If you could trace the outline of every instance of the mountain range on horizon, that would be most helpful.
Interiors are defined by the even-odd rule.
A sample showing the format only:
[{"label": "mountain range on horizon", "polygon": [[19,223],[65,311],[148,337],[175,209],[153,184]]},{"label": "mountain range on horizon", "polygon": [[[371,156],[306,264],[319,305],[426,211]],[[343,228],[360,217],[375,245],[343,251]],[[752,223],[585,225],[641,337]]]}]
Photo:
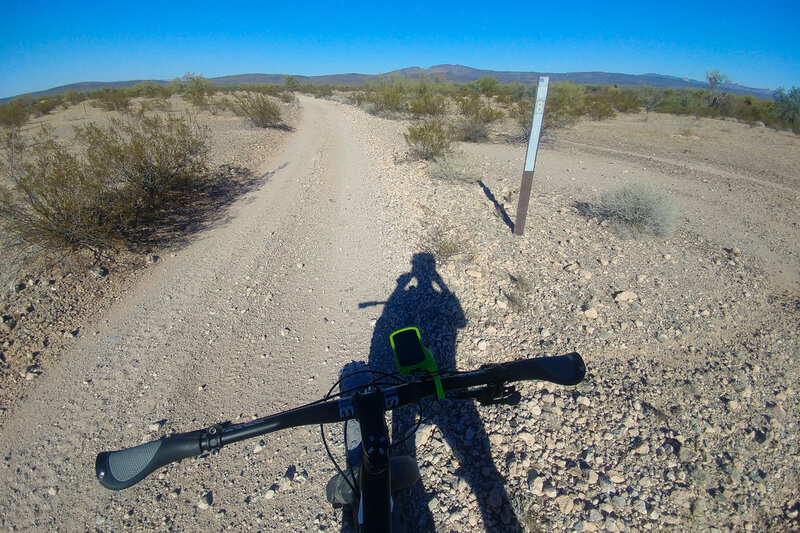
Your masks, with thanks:
[{"label": "mountain range on horizon", "polygon": [[[433,66],[427,69],[415,66],[392,71],[382,74],[384,76],[398,75],[405,79],[419,79],[423,74],[433,79],[441,79],[446,82],[467,83],[484,76],[496,77],[501,84],[520,83],[531,85],[537,84],[540,76],[550,76],[551,81],[567,81],[582,85],[611,85],[623,87],[652,86],[662,88],[681,89],[685,88],[702,89],[708,88],[708,83],[701,81],[652,73],[636,75],[632,74],[599,72],[569,72],[565,73],[539,72],[504,71],[477,69],[460,65],[443,64]],[[361,86],[378,79],[380,75],[353,73],[310,76],[292,74],[300,83],[318,85]],[[61,93],[69,90],[90,91],[108,87],[113,88],[129,87],[144,81],[151,81],[161,84],[167,84],[171,80],[127,80],[111,82],[78,82],[26,94],[33,96],[45,96]],[[282,84],[287,74],[269,74],[252,73],[206,78],[215,85]],[[773,98],[773,89],[755,88],[731,83],[725,86],[727,91],[736,94],[749,94],[762,98]],[[12,100],[15,96],[0,99],[0,103]]]}]

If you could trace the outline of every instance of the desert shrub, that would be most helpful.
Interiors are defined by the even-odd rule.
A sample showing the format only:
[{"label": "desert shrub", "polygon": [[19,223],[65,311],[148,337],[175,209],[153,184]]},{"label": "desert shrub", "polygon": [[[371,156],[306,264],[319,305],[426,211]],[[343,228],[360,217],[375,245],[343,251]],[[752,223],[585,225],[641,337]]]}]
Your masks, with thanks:
[{"label": "desert shrub", "polygon": [[472,142],[478,142],[486,140],[488,137],[490,125],[495,122],[501,119],[505,116],[501,110],[495,109],[477,94],[459,99],[458,105],[463,116],[457,126],[457,135],[460,140]]},{"label": "desert shrub", "polygon": [[183,98],[188,102],[196,107],[204,109],[208,107],[208,99],[210,95],[214,94],[215,90],[213,85],[201,75],[197,75],[190,73],[186,73],[180,80],[181,93]]},{"label": "desert shrub", "polygon": [[705,92],[708,106],[712,108],[720,108],[725,104],[728,94],[725,90],[730,83],[730,79],[727,74],[725,74],[715,69],[706,70],[706,79],[710,89]]},{"label": "desert shrub", "polygon": [[619,223],[625,227],[657,235],[669,235],[675,228],[677,217],[677,210],[671,196],[645,183],[633,183],[614,188],[601,195],[595,203],[582,203],[578,205],[579,211],[587,217],[599,217]]},{"label": "desert shrub", "polygon": [[374,103],[370,101],[365,101],[358,105],[363,111],[371,115],[379,115],[379,111]]},{"label": "desert shrub", "polygon": [[333,96],[333,88],[329,85],[320,85],[318,86],[312,86],[310,89],[310,93],[317,98],[327,98]]},{"label": "desert shrub", "polygon": [[637,92],[631,88],[613,88],[609,92],[609,100],[614,109],[618,112],[623,113],[638,113],[641,107]]},{"label": "desert shrub", "polygon": [[278,97],[282,102],[287,103],[292,103],[296,101],[297,101],[297,97],[291,92],[290,92],[285,91],[278,94]]},{"label": "desert shrub", "polygon": [[174,93],[168,84],[167,86],[151,81],[145,81],[135,85],[127,90],[127,94],[131,96],[135,96],[147,98],[156,98],[167,99]]},{"label": "desert shrub", "polygon": [[31,108],[37,116],[40,116],[49,114],[58,107],[62,105],[64,102],[62,95],[57,94],[49,97],[42,98],[32,105]]},{"label": "desert shrub", "polygon": [[15,130],[19,130],[28,120],[30,117],[30,110],[15,100],[0,106],[0,126]]},{"label": "desert shrub", "polygon": [[30,146],[5,146],[2,173],[9,185],[0,190],[0,227],[14,248],[23,256],[61,258],[87,249],[97,256],[117,247],[166,207],[180,204],[192,190],[192,185],[206,175],[207,146],[204,137],[185,120],[138,114],[111,120],[108,126],[89,125],[75,129],[74,151],[57,141],[49,129],[44,129]]},{"label": "desert shrub", "polygon": [[529,100],[521,100],[515,103],[510,110],[509,115],[516,123],[520,127],[520,132],[517,136],[512,136],[511,140],[517,142],[527,142],[530,138],[533,115],[533,100]]},{"label": "desert shrub", "polygon": [[498,79],[495,77],[487,76],[483,76],[478,78],[474,83],[478,91],[482,94],[487,96],[491,96],[497,93],[500,87]]},{"label": "desert shrub", "polygon": [[409,147],[410,153],[414,156],[422,159],[429,160],[442,156],[452,150],[452,136],[450,131],[440,120],[434,119],[430,119],[417,125],[409,125],[408,132],[403,134]]},{"label": "desert shrub", "polygon": [[775,110],[776,116],[781,120],[794,125],[800,124],[800,87],[793,87],[787,92],[782,86],[774,92]]},{"label": "desert shrub", "polygon": [[408,97],[405,85],[401,77],[394,77],[388,81],[384,76],[380,76],[376,85],[370,86],[371,91],[370,100],[375,106],[377,113],[398,113],[406,110]]},{"label": "desert shrub", "polygon": [[15,161],[7,160],[2,171],[11,186],[0,188],[0,226],[9,240],[23,255],[62,254],[85,248],[97,251],[110,247],[110,240],[105,193],[109,190],[105,183],[97,183],[98,174],[87,172],[80,159],[56,141],[48,130],[44,130],[37,138],[33,149],[22,151],[17,146],[17,156]]},{"label": "desert shrub", "polygon": [[585,113],[593,120],[600,121],[610,119],[615,117],[616,113],[610,102],[605,99],[590,99],[585,104]]},{"label": "desert shrub", "polygon": [[236,115],[245,117],[257,127],[266,128],[274,128],[285,129],[286,125],[283,123],[281,113],[279,108],[267,95],[260,93],[247,92],[247,93],[236,95],[232,104],[231,108]]},{"label": "desert shrub", "polygon": [[64,101],[71,105],[75,105],[84,101],[88,99],[87,93],[82,91],[77,91],[73,89],[68,89],[63,95]]},{"label": "desert shrub", "polygon": [[447,109],[447,102],[444,96],[428,91],[425,92],[417,93],[410,101],[408,107],[409,112],[416,117],[421,117],[426,116],[433,117],[443,115]]},{"label": "desert shrub", "polygon": [[650,112],[655,110],[664,100],[663,94],[657,89],[651,86],[645,86],[640,88],[638,98],[639,101],[647,114]]},{"label": "desert shrub", "polygon": [[120,220],[139,217],[154,212],[162,206],[167,205],[178,195],[192,187],[195,181],[207,173],[206,158],[208,150],[204,136],[187,119],[140,114],[124,119],[113,119],[108,127],[102,127],[92,124],[75,129],[77,143],[84,148],[87,171],[104,176],[115,192],[113,202]]},{"label": "desert shrub", "polygon": [[584,108],[585,96],[582,88],[571,83],[554,83],[548,89],[548,93],[543,120],[543,130],[555,129],[575,124],[584,112]]},{"label": "desert shrub", "polygon": [[121,90],[110,88],[105,88],[93,93],[94,99],[101,108],[110,111],[116,111],[122,113],[127,113],[130,109],[130,105],[131,97],[123,91]]},{"label": "desert shrub", "polygon": [[157,98],[146,98],[139,100],[139,113],[158,112],[167,112],[171,110],[171,104],[168,99],[155,97]]},{"label": "desert shrub", "polygon": [[297,77],[289,75],[284,75],[284,87],[285,91],[289,92],[298,91],[301,89],[301,83]]},{"label": "desert shrub", "polygon": [[461,158],[456,157],[451,154],[446,154],[435,159],[427,168],[427,172],[430,177],[443,181],[458,182],[476,182],[479,178],[477,172]]}]

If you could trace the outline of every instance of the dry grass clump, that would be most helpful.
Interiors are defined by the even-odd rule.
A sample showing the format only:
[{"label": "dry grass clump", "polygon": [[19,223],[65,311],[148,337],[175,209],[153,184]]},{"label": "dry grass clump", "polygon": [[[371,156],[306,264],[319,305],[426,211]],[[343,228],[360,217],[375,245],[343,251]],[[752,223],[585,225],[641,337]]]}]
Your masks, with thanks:
[{"label": "dry grass clump", "polygon": [[677,220],[677,209],[672,198],[666,193],[648,184],[642,183],[634,183],[617,187],[602,194],[596,202],[578,204],[579,211],[587,217],[600,217],[620,224],[624,227],[647,233],[663,236],[671,234],[675,228]]},{"label": "dry grass clump", "polygon": [[462,234],[457,233],[452,227],[444,223],[439,223],[432,226],[428,232],[423,238],[420,244],[422,251],[432,254],[435,258],[438,264],[442,264],[454,256],[465,254],[468,249],[468,239]]},{"label": "dry grass clump", "polygon": [[479,179],[477,172],[467,163],[463,159],[463,157],[458,157],[453,154],[447,154],[435,159],[427,168],[428,175],[433,178],[444,181],[473,183]]}]

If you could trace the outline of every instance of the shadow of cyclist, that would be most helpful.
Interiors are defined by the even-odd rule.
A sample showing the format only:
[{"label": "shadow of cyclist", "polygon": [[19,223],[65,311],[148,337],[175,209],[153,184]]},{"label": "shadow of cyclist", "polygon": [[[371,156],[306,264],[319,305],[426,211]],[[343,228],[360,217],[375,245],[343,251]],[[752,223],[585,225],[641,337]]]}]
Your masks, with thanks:
[{"label": "shadow of cyclist", "polygon": [[[384,304],[384,309],[374,328],[369,355],[370,369],[392,373],[396,368],[388,336],[396,330],[415,325],[420,331],[424,343],[434,355],[439,370],[454,370],[455,366],[457,332],[467,324],[458,298],[450,291],[437,271],[434,257],[428,253],[416,253],[411,260],[412,270],[399,276],[396,287],[386,302],[364,302],[359,307]],[[520,531],[520,527],[506,494],[503,480],[492,460],[489,440],[473,402],[445,400],[438,405],[428,402],[425,412],[439,428],[444,438],[459,460],[460,466],[454,473],[468,482],[476,496],[487,530]],[[416,483],[407,504],[408,530],[434,530],[434,519],[427,505],[433,496],[426,493],[421,483]],[[416,407],[411,406],[392,413],[392,433],[395,443],[413,428]],[[392,454],[416,456],[412,438],[403,445],[393,450]]]}]

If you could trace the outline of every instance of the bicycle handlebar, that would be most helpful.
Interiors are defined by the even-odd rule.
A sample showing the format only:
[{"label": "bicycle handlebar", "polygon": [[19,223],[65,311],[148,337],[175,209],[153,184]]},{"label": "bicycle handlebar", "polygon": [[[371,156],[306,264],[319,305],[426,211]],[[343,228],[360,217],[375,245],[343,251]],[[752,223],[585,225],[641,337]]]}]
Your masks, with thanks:
[{"label": "bicycle handlebar", "polygon": [[[97,456],[95,470],[99,482],[108,489],[120,490],[134,485],[156,470],[170,463],[220,449],[223,445],[291,427],[331,423],[357,417],[350,396],[308,405],[238,425],[225,424],[187,433],[177,434],[134,447],[111,452],[102,452]],[[511,381],[544,380],[563,385],[576,385],[582,381],[586,371],[584,362],[578,353],[573,352],[567,355],[520,360],[508,363],[486,365],[475,371],[441,378],[442,388],[446,391],[460,390],[483,385],[501,385]],[[429,376],[421,380],[383,389],[384,405],[386,410],[392,410],[436,394],[436,386]]]}]

